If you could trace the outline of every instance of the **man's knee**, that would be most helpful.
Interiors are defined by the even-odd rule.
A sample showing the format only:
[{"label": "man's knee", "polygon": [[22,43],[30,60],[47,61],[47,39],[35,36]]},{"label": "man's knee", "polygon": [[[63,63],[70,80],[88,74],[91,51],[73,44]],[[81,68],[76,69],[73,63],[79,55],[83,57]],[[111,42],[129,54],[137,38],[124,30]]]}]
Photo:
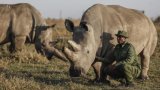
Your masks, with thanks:
[{"label": "man's knee", "polygon": [[130,65],[124,64],[123,63],[120,67],[122,71],[128,71],[130,67]]}]

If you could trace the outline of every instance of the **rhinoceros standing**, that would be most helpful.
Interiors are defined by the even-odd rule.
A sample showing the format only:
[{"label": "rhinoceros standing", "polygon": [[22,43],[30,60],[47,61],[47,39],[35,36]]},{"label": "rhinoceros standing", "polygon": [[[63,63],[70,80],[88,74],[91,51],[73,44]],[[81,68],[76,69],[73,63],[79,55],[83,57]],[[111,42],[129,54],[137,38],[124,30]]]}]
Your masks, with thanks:
[{"label": "rhinoceros standing", "polygon": [[133,44],[136,50],[136,53],[141,56],[142,69],[142,73],[141,75],[143,79],[147,79],[148,77],[147,73],[149,68],[150,57],[153,53],[157,43],[157,33],[155,27],[150,19],[148,19],[145,15],[140,12],[136,10],[126,8],[121,6],[115,5],[108,5],[96,4],[87,9],[83,15],[79,26],[75,27],[72,21],[66,19],[65,23],[66,29],[72,32],[73,32],[73,40],[68,40],[69,44],[73,47],[72,50],[67,48],[64,48],[64,52],[67,57],[70,61],[71,67],[70,65],[69,73],[70,71],[70,76],[73,77],[84,76],[92,65],[94,69],[96,74],[96,80],[100,80],[102,74],[101,69],[103,68],[103,64],[99,62],[95,62],[95,57],[98,56],[107,59],[111,59],[114,48],[117,43],[117,42],[115,34],[119,31],[117,30],[123,30],[128,32],[129,36],[128,41]]},{"label": "rhinoceros standing", "polygon": [[22,49],[23,46],[26,40],[30,42],[34,42],[35,44],[36,51],[47,55],[48,52],[51,52],[58,56],[61,56],[63,59],[67,59],[65,57],[63,58],[63,54],[53,47],[51,47],[49,43],[52,42],[52,32],[51,27],[53,27],[56,25],[51,26],[47,26],[45,19],[43,19],[39,11],[31,5],[26,3],[21,3],[17,4],[0,4],[0,45],[10,42],[11,43],[10,47],[10,51],[12,52],[16,50]]}]

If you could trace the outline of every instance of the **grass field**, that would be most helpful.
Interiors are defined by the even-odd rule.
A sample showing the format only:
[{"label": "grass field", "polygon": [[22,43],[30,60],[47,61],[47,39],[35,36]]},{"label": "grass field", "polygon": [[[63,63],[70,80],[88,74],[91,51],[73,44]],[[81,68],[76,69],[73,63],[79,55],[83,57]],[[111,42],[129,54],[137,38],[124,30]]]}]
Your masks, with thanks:
[{"label": "grass field", "polygon": [[[1,46],[0,51],[0,90],[56,90],[89,90],[87,89],[95,90],[112,89],[116,89],[139,90],[160,90],[160,41],[159,39],[154,55],[151,58],[149,73],[150,80],[144,81],[146,82],[141,82],[140,80],[136,80],[135,82],[136,86],[133,88],[114,87],[119,83],[117,81],[113,80],[111,81],[113,86],[109,86],[106,84],[101,84],[95,83],[97,84],[89,83],[86,79],[82,78],[70,78],[68,72],[69,67],[69,63],[61,61],[61,60],[54,57],[49,61],[44,57],[36,53],[36,52],[33,47],[33,45],[26,45],[25,49],[20,52],[18,52],[14,54],[10,54],[7,50],[8,45]],[[94,77],[93,69],[91,67],[90,70],[87,75],[91,78],[93,79]],[[160,36],[160,28],[158,27],[157,28],[159,38]]]}]

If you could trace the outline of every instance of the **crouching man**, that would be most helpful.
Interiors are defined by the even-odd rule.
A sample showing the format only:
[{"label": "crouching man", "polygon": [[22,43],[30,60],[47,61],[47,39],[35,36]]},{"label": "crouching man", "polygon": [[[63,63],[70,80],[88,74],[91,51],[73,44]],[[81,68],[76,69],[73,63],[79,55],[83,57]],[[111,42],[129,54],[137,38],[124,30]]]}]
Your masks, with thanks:
[{"label": "crouching man", "polygon": [[132,87],[134,86],[133,79],[139,77],[141,71],[141,67],[139,62],[138,64],[138,58],[136,54],[134,46],[130,43],[127,42],[128,35],[127,32],[123,31],[118,31],[118,33],[114,35],[118,36],[117,37],[117,41],[118,43],[115,47],[113,54],[113,60],[110,61],[104,58],[98,57],[96,57],[98,61],[99,61],[110,64],[114,61],[116,61],[116,63],[108,66],[105,69],[104,67],[103,73],[105,78],[108,75],[112,77],[113,78],[118,79],[122,79],[120,80],[124,79],[123,84],[121,81],[121,85],[125,85],[127,87]]}]

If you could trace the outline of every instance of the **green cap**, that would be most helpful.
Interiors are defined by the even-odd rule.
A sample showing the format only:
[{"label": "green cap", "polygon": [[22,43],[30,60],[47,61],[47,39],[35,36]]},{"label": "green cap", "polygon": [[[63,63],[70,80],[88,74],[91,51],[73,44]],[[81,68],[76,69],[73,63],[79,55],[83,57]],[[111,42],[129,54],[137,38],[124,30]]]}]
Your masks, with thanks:
[{"label": "green cap", "polygon": [[126,31],[123,31],[119,30],[117,34],[114,35],[118,36],[122,36],[126,38],[128,38],[128,35]]}]

